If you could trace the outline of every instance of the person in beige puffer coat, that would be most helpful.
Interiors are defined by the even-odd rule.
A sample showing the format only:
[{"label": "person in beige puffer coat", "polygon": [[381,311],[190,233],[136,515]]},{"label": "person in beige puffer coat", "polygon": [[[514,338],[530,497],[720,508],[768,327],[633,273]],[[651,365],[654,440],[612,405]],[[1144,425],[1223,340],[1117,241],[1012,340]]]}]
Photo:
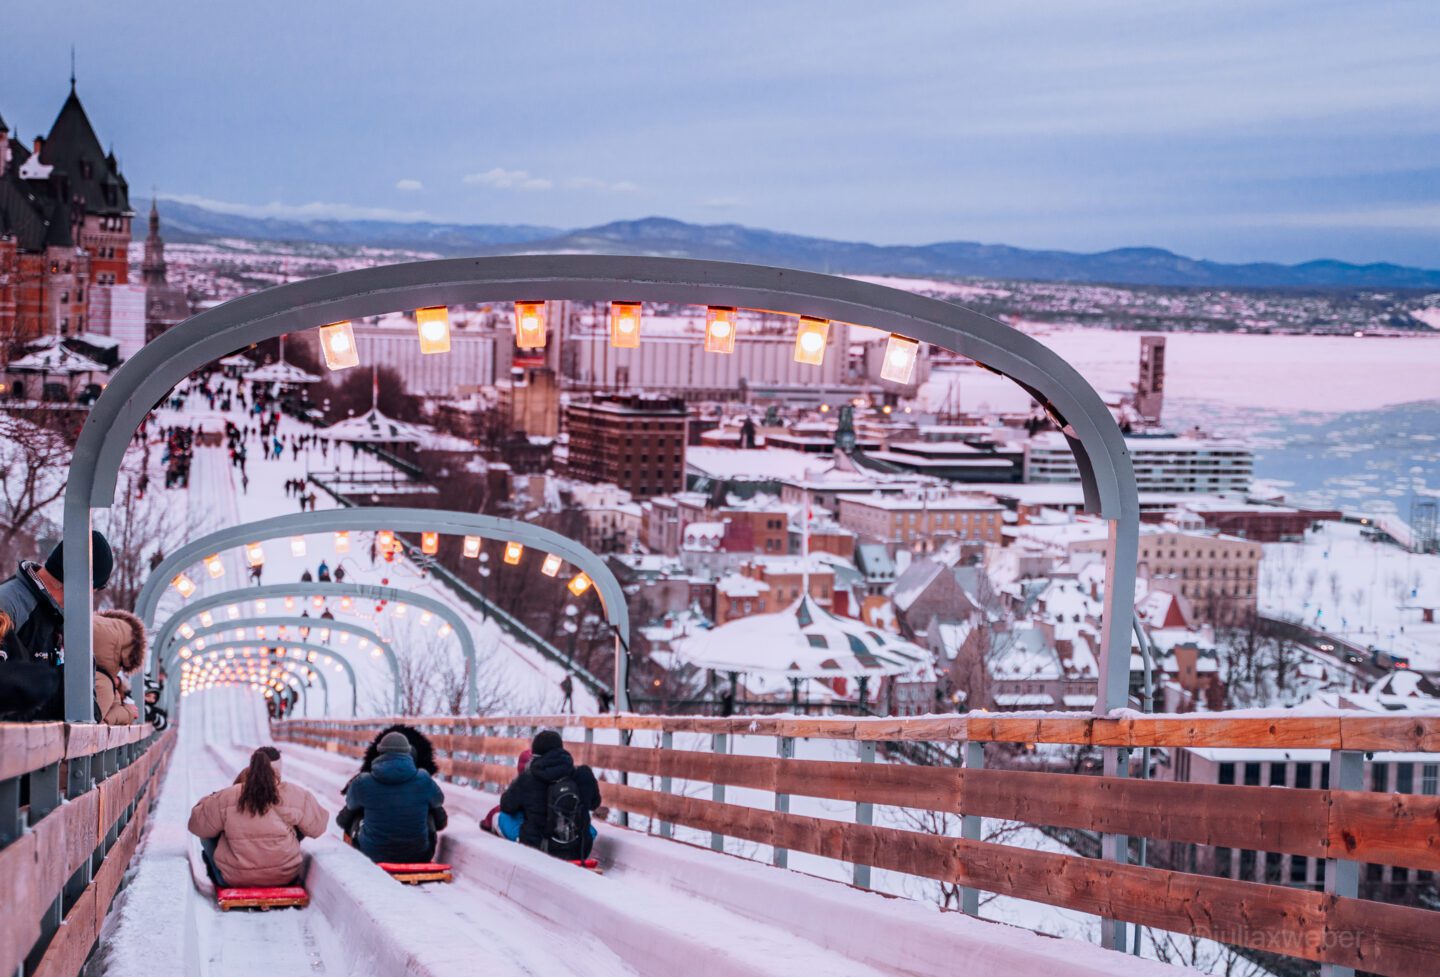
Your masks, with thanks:
[{"label": "person in beige puffer coat", "polygon": [[133,672],[141,666],[146,650],[145,626],[137,616],[121,610],[98,611],[93,620],[93,642],[95,673],[94,690],[98,721],[110,725],[126,725],[136,721],[138,714],[136,706],[124,701],[130,690],[124,673]]},{"label": "person in beige puffer coat", "polygon": [[280,779],[278,751],[271,747],[261,747],[252,754],[249,765],[235,784],[204,797],[192,809],[187,830],[201,838],[218,884],[223,887],[264,887],[300,884],[303,865],[300,839],[319,837],[325,830],[329,816],[309,791]]}]

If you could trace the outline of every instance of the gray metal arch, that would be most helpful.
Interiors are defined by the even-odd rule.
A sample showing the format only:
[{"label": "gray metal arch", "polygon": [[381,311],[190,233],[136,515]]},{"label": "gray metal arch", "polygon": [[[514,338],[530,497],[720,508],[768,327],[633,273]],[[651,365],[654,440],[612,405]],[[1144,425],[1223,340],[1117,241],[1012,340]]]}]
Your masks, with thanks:
[{"label": "gray metal arch", "polygon": [[[473,637],[463,618],[449,605],[431,596],[382,586],[354,583],[312,583],[278,584],[232,590],[205,596],[178,609],[162,626],[151,646],[150,673],[152,678],[158,678],[158,668],[165,651],[174,640],[181,624],[204,611],[250,600],[317,595],[338,597],[349,596],[403,603],[428,610],[447,621],[456,635],[471,672],[468,691],[471,711],[475,711],[478,697],[476,675],[478,659]],[[324,618],[302,618],[311,621],[322,621]]]},{"label": "gray metal arch", "polygon": [[[227,642],[220,645],[209,646],[202,655],[208,655],[210,651],[231,650],[240,650],[244,648],[254,648],[254,643],[238,642]],[[320,678],[324,695],[324,706],[325,714],[329,715],[329,678],[323,674],[323,669],[313,668]],[[246,662],[255,660],[238,657],[232,659],[218,659],[227,664],[242,665]],[[272,664],[276,659],[266,659],[267,664]],[[306,693],[306,701],[308,706],[308,687]],[[302,688],[307,688],[302,681]]]},{"label": "gray metal arch", "polygon": [[[193,638],[187,639],[187,643],[232,631],[259,626],[277,626],[345,632],[368,639],[380,648],[390,666],[394,685],[395,709],[399,709],[401,694],[399,662],[393,647],[374,631],[354,623],[320,618],[303,618],[296,616],[267,615],[220,623],[196,630]],[[287,637],[222,640],[237,640],[241,645],[287,645],[299,643],[289,641]],[[184,643],[173,647],[173,654],[166,654],[161,664],[173,663]],[[336,654],[334,646],[323,646],[327,653]],[[307,641],[308,637],[299,640]]]},{"label": "gray metal arch", "polygon": [[[292,689],[296,694],[297,700],[302,693],[305,697],[305,700],[308,708],[309,700],[309,687],[302,682],[298,690],[286,683],[288,688]],[[329,693],[328,680],[322,675],[323,689],[326,715],[329,711]],[[242,659],[234,659],[233,664],[237,665],[241,663]],[[174,703],[172,702],[169,707],[173,708]],[[181,698],[178,692],[176,698]]]},{"label": "gray metal arch", "polygon": [[[358,682],[354,667],[341,652],[329,646],[300,641],[272,642],[267,638],[263,641],[231,641],[208,644],[204,650],[192,654],[190,661],[206,656],[213,652],[233,649],[238,651],[247,648],[297,648],[331,656],[341,665],[347,676],[351,689],[351,717],[358,716]],[[326,687],[326,709],[329,710],[328,681],[323,669],[308,662],[303,663],[318,672]],[[299,659],[294,659],[287,656],[271,656],[267,661],[301,663]]]},{"label": "gray metal arch", "polygon": [[1125,441],[1102,399],[1073,367],[1037,341],[996,320],[952,304],[865,282],[781,268],[672,258],[589,255],[530,255],[429,261],[353,271],[284,285],[240,298],[192,317],[145,346],[115,374],[91,411],[77,444],[66,496],[64,536],[76,544],[66,549],[67,719],[94,720],[89,701],[92,668],[89,528],[93,507],[111,506],[124,449],[147,412],[179,381],[208,362],[253,343],[332,322],[424,307],[528,299],[605,301],[613,299],[765,309],[866,325],[899,333],[972,357],[1024,386],[1057,417],[1078,461],[1087,510],[1111,521],[1101,656],[1102,683],[1096,709],[1103,712],[1126,704],[1129,668],[1129,629],[1138,546],[1139,497]]}]

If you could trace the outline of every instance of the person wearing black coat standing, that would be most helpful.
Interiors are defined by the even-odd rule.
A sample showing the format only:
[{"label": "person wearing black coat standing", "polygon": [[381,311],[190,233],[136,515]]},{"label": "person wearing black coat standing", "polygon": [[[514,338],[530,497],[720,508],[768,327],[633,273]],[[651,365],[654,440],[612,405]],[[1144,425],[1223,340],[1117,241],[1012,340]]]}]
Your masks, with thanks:
[{"label": "person wearing black coat standing", "polygon": [[[571,755],[564,747],[560,734],[552,730],[543,730],[532,741],[532,758],[525,770],[506,789],[500,800],[500,810],[507,814],[522,814],[524,819],[518,840],[525,845],[545,850],[553,856],[573,860],[589,858],[592,841],[588,815],[600,807],[601,797],[598,783],[590,766],[576,766]],[[577,844],[569,850],[559,850],[547,844],[549,820],[549,800],[552,785],[567,778],[573,783],[584,812],[584,821],[580,828]]]}]

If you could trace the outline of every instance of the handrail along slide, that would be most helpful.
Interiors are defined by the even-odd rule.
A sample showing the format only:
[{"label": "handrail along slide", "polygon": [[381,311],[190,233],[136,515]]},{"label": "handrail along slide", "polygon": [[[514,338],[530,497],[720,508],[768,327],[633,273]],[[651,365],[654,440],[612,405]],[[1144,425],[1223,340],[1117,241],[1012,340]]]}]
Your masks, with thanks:
[{"label": "handrail along slide", "polygon": [[[50,977],[77,977],[97,943],[103,923],[138,845],[175,741],[174,730],[161,733],[146,725],[114,726],[58,723],[0,724],[0,908],[0,974],[25,973]],[[28,781],[29,804],[21,807],[21,781]]]},{"label": "handrail along slide", "polygon": [[[855,823],[654,790],[672,780],[747,788],[789,798],[799,796],[945,812],[976,819],[993,818],[1178,843],[1287,854],[1323,860],[1331,868],[1369,863],[1440,872],[1440,797],[1374,793],[1347,784],[1321,789],[1206,784],[1032,771],[788,759],[773,748],[756,755],[664,748],[674,736],[812,738],[855,742],[918,741],[1005,744],[1049,743],[1098,747],[1312,748],[1363,760],[1366,751],[1440,752],[1440,720],[1363,715],[1235,716],[1214,715],[1109,718],[1064,716],[835,719],[768,715],[719,718],[638,716],[411,717],[405,720],[432,731],[442,774],[498,786],[514,777],[513,763],[500,763],[530,747],[522,732],[550,726],[584,730],[584,741],[566,742],[575,759],[602,769],[649,777],[652,788],[610,782],[601,787],[607,806],[651,821],[898,872],[1327,965],[1338,973],[1350,967],[1389,977],[1431,977],[1440,958],[1440,912],[1311,890],[1041,851],[978,840],[978,832],[955,837]],[[273,724],[276,738],[357,755],[388,719],[348,721],[293,720]],[[595,731],[654,736],[655,746],[595,744]]]}]

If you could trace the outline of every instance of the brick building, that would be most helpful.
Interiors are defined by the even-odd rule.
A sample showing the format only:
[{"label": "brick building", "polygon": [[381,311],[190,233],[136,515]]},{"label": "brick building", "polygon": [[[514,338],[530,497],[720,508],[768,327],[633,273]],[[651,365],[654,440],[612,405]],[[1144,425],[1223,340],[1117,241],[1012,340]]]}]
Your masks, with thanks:
[{"label": "brick building", "polygon": [[565,406],[565,427],[569,437],[568,471],[572,477],[586,481],[615,483],[639,500],[680,491],[684,487],[687,413],[683,399],[632,394],[599,397]]},{"label": "brick building", "polygon": [[28,148],[0,117],[0,341],[13,346],[49,334],[72,335],[87,331],[108,332],[108,323],[93,322],[91,305],[97,287],[128,285],[128,256],[132,217],[126,181],[112,152],[106,154],[78,98],[72,81],[70,93],[46,137],[35,137]]},{"label": "brick building", "polygon": [[838,498],[838,523],[854,532],[862,543],[877,543],[885,546],[892,556],[899,549],[932,549],[947,540],[997,543],[1001,541],[1003,507],[989,499],[970,496],[953,496],[938,498],[876,495],[848,495]]}]

